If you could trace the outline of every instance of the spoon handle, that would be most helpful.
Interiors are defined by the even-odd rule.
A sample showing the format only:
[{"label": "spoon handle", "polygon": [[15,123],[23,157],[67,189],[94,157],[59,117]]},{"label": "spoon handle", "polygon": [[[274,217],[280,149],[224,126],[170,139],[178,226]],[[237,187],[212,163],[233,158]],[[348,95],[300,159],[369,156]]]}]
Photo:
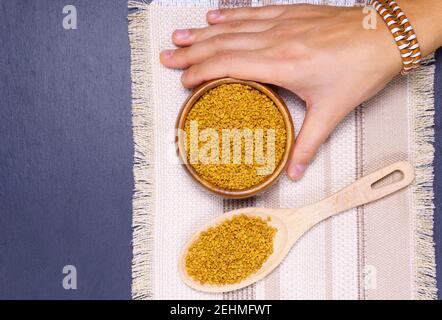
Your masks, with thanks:
[{"label": "spoon handle", "polygon": [[[361,178],[333,195],[319,202],[300,209],[296,210],[290,219],[299,226],[298,222],[301,218],[308,229],[323,220],[340,213],[358,206],[363,205],[382,198],[408,186],[414,181],[414,167],[408,162],[404,161],[400,161],[379,170]],[[400,173],[400,180],[393,179],[395,173]],[[392,179],[388,179],[390,175]],[[390,180],[394,180],[392,183]]]}]

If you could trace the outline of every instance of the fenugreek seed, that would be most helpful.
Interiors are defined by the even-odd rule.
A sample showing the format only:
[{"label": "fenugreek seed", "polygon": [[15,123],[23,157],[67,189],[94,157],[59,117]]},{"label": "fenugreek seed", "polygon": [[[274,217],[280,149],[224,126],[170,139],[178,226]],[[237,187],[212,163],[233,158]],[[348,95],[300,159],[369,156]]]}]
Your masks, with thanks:
[{"label": "fenugreek seed", "polygon": [[[224,84],[209,90],[193,105],[186,118],[184,129],[189,138],[191,121],[197,121],[199,132],[208,129],[213,129],[218,133],[218,137],[222,137],[223,129],[236,129],[240,130],[249,129],[253,132],[258,129],[263,130],[263,155],[270,155],[267,145],[268,140],[267,129],[273,129],[275,133],[275,148],[271,155],[274,159],[275,169],[281,160],[285,151],[287,135],[284,119],[280,111],[271,99],[260,91],[247,85],[239,84]],[[253,148],[255,152],[252,163],[246,163],[246,153],[252,149],[247,147],[246,138],[241,136],[241,156],[240,163],[233,163],[234,139],[230,139],[230,163],[222,163],[222,138],[219,139],[219,155],[213,157],[214,162],[206,163],[199,161],[195,163],[190,163],[200,177],[218,187],[231,190],[242,190],[256,185],[263,181],[270,172],[264,175],[256,169],[267,166],[256,159],[256,142],[253,138]],[[187,154],[190,161],[190,139],[187,139]],[[198,140],[199,151],[206,141]]]},{"label": "fenugreek seed", "polygon": [[187,274],[200,283],[217,285],[238,283],[258,271],[273,252],[273,240],[277,230],[268,224],[269,220],[264,220],[258,217],[253,217],[245,215],[238,215],[228,220],[201,233],[196,241],[191,244],[185,258],[185,266]]}]

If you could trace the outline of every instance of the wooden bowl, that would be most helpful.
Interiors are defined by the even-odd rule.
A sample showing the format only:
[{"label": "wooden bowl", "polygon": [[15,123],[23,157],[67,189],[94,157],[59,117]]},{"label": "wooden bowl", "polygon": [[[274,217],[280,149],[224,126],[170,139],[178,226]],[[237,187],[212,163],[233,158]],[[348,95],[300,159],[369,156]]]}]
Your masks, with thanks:
[{"label": "wooden bowl", "polygon": [[256,89],[268,96],[274,103],[282,115],[285,123],[287,135],[285,151],[280,161],[277,165],[274,171],[258,184],[248,188],[239,190],[234,190],[224,189],[217,186],[200,177],[194,168],[187,160],[187,154],[185,149],[183,137],[179,134],[177,136],[178,151],[182,161],[189,174],[199,183],[206,188],[211,191],[226,198],[238,199],[250,197],[255,195],[271,186],[277,180],[280,175],[286,168],[295,137],[293,124],[291,116],[285,104],[278,94],[273,91],[269,86],[260,83],[230,78],[223,78],[207,82],[196,88],[185,102],[178,116],[176,128],[184,131],[185,121],[190,110],[203,94],[216,87],[225,84],[230,84],[235,83],[247,85]]}]

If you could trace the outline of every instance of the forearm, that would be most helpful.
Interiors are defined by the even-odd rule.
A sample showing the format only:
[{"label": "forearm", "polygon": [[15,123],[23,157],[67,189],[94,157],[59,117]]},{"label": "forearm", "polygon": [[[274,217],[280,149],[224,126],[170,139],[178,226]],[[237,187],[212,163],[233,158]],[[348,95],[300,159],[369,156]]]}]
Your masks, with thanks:
[{"label": "forearm", "polygon": [[409,19],[410,22],[413,26],[419,42],[423,56],[426,56],[438,48],[442,46],[442,0],[397,0],[397,2]]}]

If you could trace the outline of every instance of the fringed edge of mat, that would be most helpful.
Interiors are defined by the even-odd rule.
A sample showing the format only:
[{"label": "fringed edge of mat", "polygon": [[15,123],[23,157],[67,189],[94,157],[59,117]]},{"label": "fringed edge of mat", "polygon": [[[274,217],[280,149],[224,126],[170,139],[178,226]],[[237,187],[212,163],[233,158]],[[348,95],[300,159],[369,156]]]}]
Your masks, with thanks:
[{"label": "fringed edge of mat", "polygon": [[157,6],[163,6],[200,7],[229,7],[254,6],[273,5],[280,4],[282,5],[287,4],[306,3],[316,5],[352,6],[364,6],[368,0],[292,0],[153,0],[131,0],[129,4],[130,9],[143,9],[144,6],[148,6],[149,4]]},{"label": "fringed edge of mat", "polygon": [[[165,7],[169,6],[192,7],[215,7],[219,5],[219,0],[130,0],[129,3],[129,9],[136,10],[145,10],[149,6]],[[244,0],[242,1],[248,1]]]},{"label": "fringed edge of mat", "polygon": [[150,98],[151,68],[147,62],[149,53],[148,42],[149,25],[147,12],[148,4],[134,1],[129,1],[128,6],[131,11],[128,16],[129,24],[128,28],[131,51],[132,104],[132,116],[133,136],[135,148],[134,153],[134,164],[133,168],[134,180],[133,207],[133,220],[132,224],[133,232],[132,286],[132,299],[153,299],[152,267],[153,259],[153,191],[154,187],[152,159],[153,153],[153,126],[152,103]]},{"label": "fringed edge of mat", "polygon": [[436,267],[435,256],[435,246],[433,236],[433,229],[434,221],[433,219],[434,207],[433,181],[434,177],[433,162],[434,156],[434,116],[435,112],[434,105],[434,67],[431,63],[431,57],[425,61],[427,65],[417,70],[409,76],[410,104],[413,111],[412,124],[412,135],[415,147],[412,154],[416,172],[416,179],[413,188],[413,207],[415,211],[414,226],[415,237],[414,242],[414,249],[415,299],[437,299]]}]

